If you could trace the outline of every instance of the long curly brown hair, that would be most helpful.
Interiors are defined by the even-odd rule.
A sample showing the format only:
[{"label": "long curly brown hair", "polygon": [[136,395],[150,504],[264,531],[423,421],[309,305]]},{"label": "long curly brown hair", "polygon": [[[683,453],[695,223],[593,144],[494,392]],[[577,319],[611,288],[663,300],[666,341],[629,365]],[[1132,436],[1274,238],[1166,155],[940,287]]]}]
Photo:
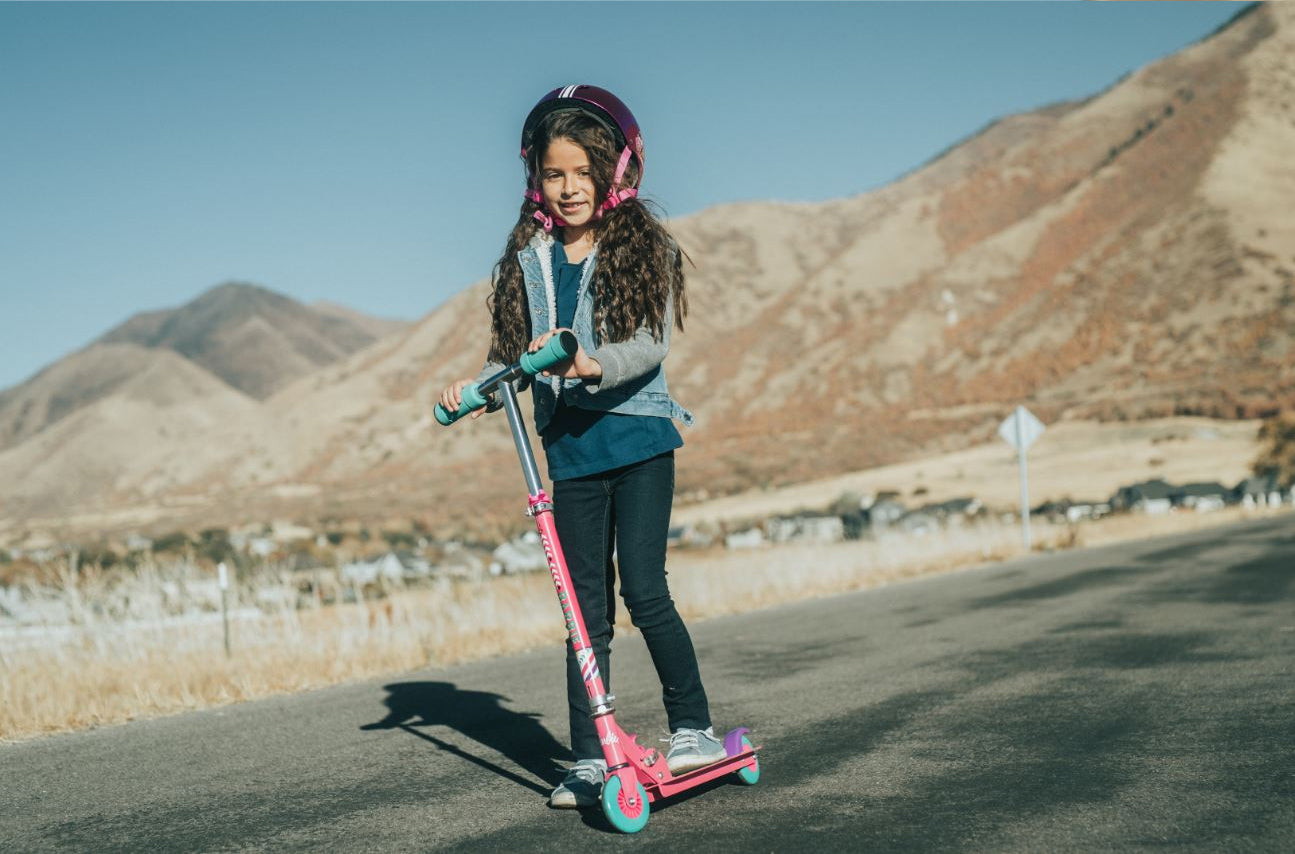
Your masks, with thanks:
[{"label": "long curly brown hair", "polygon": [[[628,340],[640,326],[648,329],[658,341],[665,335],[667,302],[672,299],[675,325],[682,331],[687,305],[683,267],[684,254],[644,201],[634,197],[606,212],[596,224],[597,261],[592,283],[594,295],[594,327],[600,343]],[[516,361],[536,333],[532,328],[518,252],[527,245],[540,226],[533,214],[543,206],[526,198],[492,276],[492,292],[487,301],[492,317],[490,360],[507,365]],[[550,113],[540,124],[528,154],[529,175],[537,175],[546,150],[554,139],[566,139],[580,146],[588,155],[597,196],[596,206],[607,197],[621,151],[616,146],[611,132],[594,118],[578,111]],[[635,186],[639,176],[637,162],[630,160],[621,187]]]}]

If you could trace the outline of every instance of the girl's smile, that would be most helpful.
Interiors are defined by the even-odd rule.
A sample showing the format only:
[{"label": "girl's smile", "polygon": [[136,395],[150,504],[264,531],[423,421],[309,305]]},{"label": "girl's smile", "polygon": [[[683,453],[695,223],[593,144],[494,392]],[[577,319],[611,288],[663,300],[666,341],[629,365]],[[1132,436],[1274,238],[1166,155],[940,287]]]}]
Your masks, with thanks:
[{"label": "girl's smile", "polygon": [[582,232],[593,220],[596,191],[588,155],[582,147],[566,138],[556,138],[551,141],[544,154],[540,171],[542,194],[550,210],[556,212],[567,224],[567,242],[573,238],[572,230]]}]

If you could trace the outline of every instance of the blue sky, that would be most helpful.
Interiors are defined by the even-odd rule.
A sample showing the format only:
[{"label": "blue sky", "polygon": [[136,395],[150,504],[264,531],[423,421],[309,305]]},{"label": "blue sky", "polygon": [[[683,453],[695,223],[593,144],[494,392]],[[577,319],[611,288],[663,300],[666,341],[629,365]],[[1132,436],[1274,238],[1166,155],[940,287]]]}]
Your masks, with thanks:
[{"label": "blue sky", "polygon": [[1242,8],[1231,3],[659,3],[0,3],[0,388],[13,385],[138,311],[174,306],[225,280],[253,281],[307,302],[326,299],[379,315],[415,319],[488,273],[516,216],[523,180],[516,139],[526,111],[547,89],[573,82],[597,83],[621,95],[641,121],[647,148],[646,192],[675,217],[736,199],[820,200],[856,194],[887,183],[996,117],[1095,93],[1129,72],[1206,35]]}]

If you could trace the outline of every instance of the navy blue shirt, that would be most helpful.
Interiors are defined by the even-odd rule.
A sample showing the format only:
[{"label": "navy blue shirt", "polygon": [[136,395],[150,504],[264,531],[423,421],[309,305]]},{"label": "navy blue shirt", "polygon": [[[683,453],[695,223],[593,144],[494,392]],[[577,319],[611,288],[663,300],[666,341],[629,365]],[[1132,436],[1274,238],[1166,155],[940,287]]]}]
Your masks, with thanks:
[{"label": "navy blue shirt", "polygon": [[[683,446],[682,438],[670,419],[665,417],[623,414],[583,409],[569,404],[560,396],[554,416],[540,436],[547,456],[549,477],[553,480],[564,480],[598,473],[645,460]],[[552,267],[556,294],[556,320],[558,328],[571,328],[574,322],[579,286],[584,265],[568,263],[561,240],[554,242]]]}]

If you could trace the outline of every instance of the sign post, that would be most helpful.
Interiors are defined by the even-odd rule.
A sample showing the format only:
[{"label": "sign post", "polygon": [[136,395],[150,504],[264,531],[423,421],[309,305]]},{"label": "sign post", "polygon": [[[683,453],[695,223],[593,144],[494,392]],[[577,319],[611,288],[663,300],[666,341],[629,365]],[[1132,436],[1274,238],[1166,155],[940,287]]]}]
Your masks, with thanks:
[{"label": "sign post", "polygon": [[1017,450],[1020,485],[1020,492],[1022,527],[1024,547],[1027,553],[1031,550],[1030,512],[1028,480],[1027,450],[1045,430],[1043,423],[1026,408],[1018,405],[1011,415],[1000,424],[998,435]]},{"label": "sign post", "polygon": [[230,636],[228,612],[228,570],[225,562],[219,562],[218,567],[219,586],[221,593],[222,614],[224,641],[224,647],[227,658],[231,656]]}]

